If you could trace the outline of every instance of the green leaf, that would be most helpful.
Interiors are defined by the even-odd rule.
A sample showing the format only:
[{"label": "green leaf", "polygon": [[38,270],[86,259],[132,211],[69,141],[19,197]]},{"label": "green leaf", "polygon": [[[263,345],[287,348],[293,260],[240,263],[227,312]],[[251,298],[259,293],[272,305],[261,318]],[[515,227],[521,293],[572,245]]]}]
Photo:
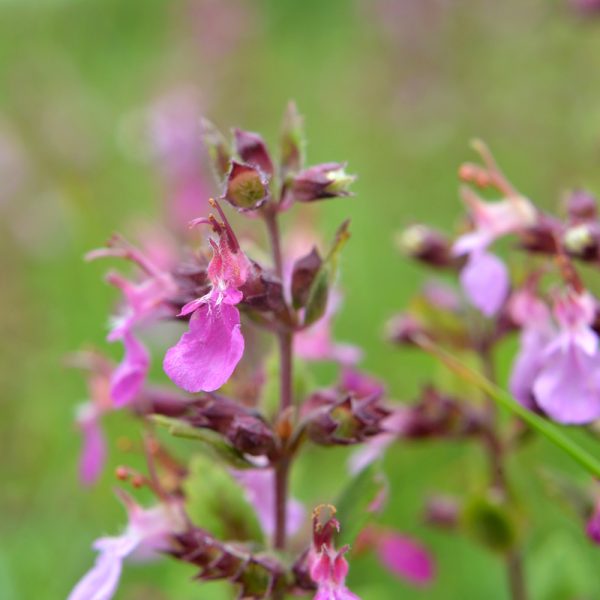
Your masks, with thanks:
[{"label": "green leaf", "polygon": [[229,465],[238,469],[254,468],[254,465],[245,459],[242,453],[234,447],[218,433],[208,429],[196,428],[183,421],[161,415],[152,415],[151,420],[158,425],[167,428],[168,432],[173,436],[196,440],[202,442],[207,450],[208,450],[216,457],[220,459]]},{"label": "green leaf", "polygon": [[363,528],[372,514],[370,507],[385,486],[385,477],[377,464],[371,464],[353,477],[338,497],[334,505],[337,509],[336,516],[340,523],[339,545],[352,543]]},{"label": "green leaf", "polygon": [[244,490],[226,470],[219,463],[204,455],[195,455],[191,461],[189,474],[184,483],[184,488],[186,503],[186,510],[192,520],[195,524],[208,530],[216,537],[223,540],[252,541],[260,542],[263,538],[260,525],[254,509],[245,497]]}]

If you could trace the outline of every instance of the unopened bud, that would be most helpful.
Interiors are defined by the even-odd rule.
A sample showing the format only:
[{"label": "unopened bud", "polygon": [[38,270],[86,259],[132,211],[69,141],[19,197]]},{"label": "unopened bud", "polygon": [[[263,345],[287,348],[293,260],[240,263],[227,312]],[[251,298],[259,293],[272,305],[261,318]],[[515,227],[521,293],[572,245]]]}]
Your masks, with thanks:
[{"label": "unopened bud", "polygon": [[453,259],[451,253],[451,245],[448,239],[439,232],[426,226],[420,224],[416,224],[409,227],[400,233],[397,239],[397,247],[406,255],[435,267],[447,267],[453,263]]},{"label": "unopened bud", "polygon": [[357,178],[345,172],[345,165],[340,163],[323,163],[309,168],[299,173],[293,180],[291,188],[291,192],[294,200],[301,202],[310,202],[323,199],[335,197],[350,196],[349,186]]},{"label": "unopened bud", "polygon": [[574,221],[587,221],[596,219],[597,215],[597,202],[595,197],[591,194],[583,190],[575,190],[567,196],[565,203],[568,216]]},{"label": "unopened bud", "polygon": [[259,168],[266,174],[270,176],[273,174],[273,164],[265,143],[260,135],[255,133],[234,129],[235,144],[237,152],[243,162]]},{"label": "unopened bud", "polygon": [[598,231],[594,231],[592,224],[583,223],[567,229],[563,237],[563,244],[568,253],[576,257],[584,259],[592,259],[598,257]]},{"label": "unopened bud", "polygon": [[268,199],[268,182],[257,168],[249,165],[240,163],[233,161],[229,172],[227,176],[225,191],[222,197],[240,211],[254,210],[259,208]]}]

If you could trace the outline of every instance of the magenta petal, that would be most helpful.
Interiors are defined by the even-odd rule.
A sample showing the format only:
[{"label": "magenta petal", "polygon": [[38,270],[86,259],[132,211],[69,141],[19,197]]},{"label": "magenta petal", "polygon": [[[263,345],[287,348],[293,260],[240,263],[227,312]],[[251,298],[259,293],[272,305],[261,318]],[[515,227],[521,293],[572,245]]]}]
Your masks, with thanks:
[{"label": "magenta petal", "polygon": [[123,341],[125,348],[125,355],[121,363],[113,373],[111,379],[111,393],[115,406],[120,407],[125,405],[132,401],[140,391],[144,383],[148,371],[150,359],[148,352],[143,345],[130,332],[126,332],[123,337]]},{"label": "magenta petal", "polygon": [[406,536],[395,533],[385,532],[379,539],[376,547],[378,556],[383,566],[399,577],[406,580],[415,585],[421,586],[429,584],[435,576],[435,565],[433,559],[428,552],[422,545]]},{"label": "magenta petal", "polygon": [[509,281],[508,272],[503,262],[495,255],[485,252],[477,252],[470,255],[468,262],[462,270],[460,276],[460,280],[464,291],[471,303],[485,315],[489,317],[494,315],[501,307],[509,291]]},{"label": "magenta petal", "polygon": [[536,380],[533,389],[536,401],[541,408],[553,419],[563,424],[585,424],[600,418],[600,367],[597,355],[590,356],[584,352],[577,346],[573,344],[565,350],[558,348],[545,359],[544,366]]},{"label": "magenta petal", "polygon": [[191,317],[188,331],[184,334],[176,345],[168,350],[163,363],[164,370],[176,385],[189,392],[214,391],[223,385],[229,378],[242,356],[244,349],[244,341],[240,328],[240,314],[236,307],[229,304],[206,302]]},{"label": "magenta petal", "polygon": [[122,558],[116,554],[110,552],[106,552],[99,555],[94,566],[79,582],[70,594],[67,600],[110,600],[113,596],[115,592],[120,578],[122,567]]},{"label": "magenta petal", "polygon": [[521,339],[521,348],[514,362],[510,379],[509,387],[511,392],[518,402],[524,406],[531,409],[535,408],[535,402],[533,396],[533,385],[543,365],[544,359],[543,351],[549,340],[549,332],[541,329],[525,329],[522,334]]},{"label": "magenta petal", "polygon": [[97,480],[102,470],[105,461],[106,451],[106,445],[104,437],[97,414],[91,414],[83,417],[79,422],[80,429],[83,436],[83,447],[80,459],[79,468],[79,473],[81,482],[86,485],[91,485]]}]

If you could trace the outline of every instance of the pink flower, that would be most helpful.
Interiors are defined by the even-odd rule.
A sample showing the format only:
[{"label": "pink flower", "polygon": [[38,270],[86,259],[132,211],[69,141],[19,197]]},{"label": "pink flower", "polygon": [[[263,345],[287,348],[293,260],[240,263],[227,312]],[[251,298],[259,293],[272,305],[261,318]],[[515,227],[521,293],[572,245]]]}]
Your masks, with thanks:
[{"label": "pink flower", "polygon": [[353,593],[346,587],[345,582],[349,567],[344,555],[347,551],[349,547],[345,546],[337,552],[331,548],[328,548],[324,546],[320,552],[315,555],[310,570],[310,575],[312,579],[317,585],[317,592],[313,600],[359,600],[359,597]]},{"label": "pink flower", "polygon": [[321,517],[325,510],[329,510],[333,507],[318,506],[313,513],[313,543],[307,556],[309,574],[313,582],[317,584],[317,592],[313,600],[361,600],[345,586],[345,581],[349,567],[344,555],[349,550],[348,546],[344,546],[338,551],[334,548],[332,539],[335,533],[339,531],[339,522],[332,515],[323,523]]},{"label": "pink flower", "polygon": [[508,293],[509,281],[507,269],[501,260],[486,250],[496,240],[505,235],[521,231],[534,223],[536,218],[536,212],[530,201],[523,197],[515,196],[493,203],[485,202],[474,194],[466,192],[464,198],[469,207],[475,230],[460,237],[453,246],[453,254],[457,256],[468,255],[468,260],[461,274],[461,283],[468,298],[474,306],[487,316],[493,316],[500,308]]},{"label": "pink flower", "polygon": [[141,390],[148,371],[150,359],[145,347],[134,335],[134,329],[167,315],[171,315],[173,311],[166,301],[176,290],[175,285],[169,273],[156,266],[150,259],[137,249],[127,244],[118,237],[111,240],[109,247],[88,253],[87,260],[104,257],[117,257],[129,259],[138,265],[146,276],[138,282],[129,281],[117,273],[109,273],[107,277],[108,282],[120,289],[125,301],[121,314],[113,320],[112,328],[107,338],[110,341],[123,341],[125,354],[120,366],[114,371],[111,382],[111,395],[116,406],[123,406],[129,404]]},{"label": "pink flower", "polygon": [[88,379],[89,400],[77,407],[76,424],[82,436],[83,443],[79,463],[79,477],[82,484],[91,485],[97,480],[104,466],[106,455],[106,444],[101,424],[102,415],[114,409],[110,393],[110,377],[112,369],[111,364],[99,355],[92,353],[82,353],[74,357],[73,365],[78,366],[90,371]]},{"label": "pink flower", "polygon": [[[246,499],[254,508],[265,536],[270,538],[275,530],[275,520],[274,471],[270,469],[249,469],[245,470],[231,470],[232,475],[245,490]],[[305,518],[305,510],[302,504],[292,498],[288,500],[286,512],[286,532],[288,536],[292,536],[299,531]]]},{"label": "pink flower", "polygon": [[211,223],[219,235],[219,241],[209,240],[213,250],[213,256],[208,267],[208,275],[213,287],[208,294],[185,305],[180,312],[180,316],[191,314],[189,329],[181,338],[178,343],[167,351],[163,364],[164,370],[176,385],[189,392],[214,391],[223,385],[229,378],[243,355],[244,341],[241,331],[239,310],[234,306],[242,300],[243,295],[239,288],[246,282],[252,265],[240,248],[237,240],[218,205],[214,203],[223,218],[223,223],[201,219],[197,223]]},{"label": "pink flower", "polygon": [[121,536],[100,538],[92,545],[99,553],[94,566],[78,583],[68,597],[68,600],[110,600],[116,592],[121,573],[123,560],[128,557],[146,559],[154,557],[157,553],[168,549],[170,536],[182,530],[183,520],[177,504],[162,504],[147,510],[139,506],[126,493],[120,492],[119,496],[125,505],[128,513],[128,526]]},{"label": "pink flower", "polygon": [[519,352],[513,364],[509,386],[512,394],[519,402],[528,408],[532,409],[536,407],[533,395],[533,384],[544,362],[544,356],[543,351],[554,335],[555,330],[550,317],[550,312],[546,304],[535,295],[533,291],[526,288],[513,294],[509,303],[509,312],[513,321],[522,327]]},{"label": "pink flower", "polygon": [[383,531],[377,537],[375,548],[378,557],[382,565],[392,573],[416,586],[425,586],[431,583],[435,575],[435,565],[428,551],[419,543],[405,535],[390,531]]},{"label": "pink flower", "polygon": [[83,438],[83,445],[80,457],[79,468],[79,473],[80,481],[85,485],[92,485],[98,478],[104,466],[106,455],[106,443],[100,421],[100,417],[102,413],[101,409],[91,401],[80,406],[77,415],[76,421]]},{"label": "pink flower", "polygon": [[587,293],[577,293],[572,290],[555,301],[554,314],[559,327],[557,333],[546,346],[543,351],[543,363],[533,385],[533,392],[536,402],[552,419],[565,424],[584,424],[600,418],[600,363],[598,353],[598,337],[591,327],[595,316],[595,300]]},{"label": "pink flower", "polygon": [[197,91],[190,86],[182,86],[163,95],[154,102],[149,111],[148,125],[151,143],[153,148],[157,165],[162,175],[166,190],[166,204],[167,214],[173,226],[180,230],[186,230],[190,220],[208,212],[208,199],[211,194],[211,186],[208,180],[205,167],[206,158],[201,136],[199,109],[200,102]]}]

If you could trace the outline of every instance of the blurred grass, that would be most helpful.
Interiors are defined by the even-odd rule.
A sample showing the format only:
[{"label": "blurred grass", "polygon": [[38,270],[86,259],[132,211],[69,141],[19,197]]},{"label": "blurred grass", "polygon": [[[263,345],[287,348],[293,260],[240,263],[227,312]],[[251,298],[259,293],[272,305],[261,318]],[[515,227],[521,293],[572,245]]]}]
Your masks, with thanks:
[{"label": "blurred grass", "polygon": [[[63,355],[90,343],[116,353],[104,343],[106,317],[114,297],[101,280],[105,265],[83,265],[81,255],[139,216],[152,219],[161,203],[161,190],[152,166],[132,159],[122,144],[123,121],[163,91],[184,82],[200,87],[205,111],[222,127],[237,125],[262,132],[274,142],[283,105],[293,97],[307,119],[309,161],[348,160],[350,171],[358,173],[357,198],[322,204],[322,229],[328,233],[350,215],[353,237],[344,254],[342,280],[347,295],[337,325],[341,338],[366,347],[366,368],[389,381],[393,396],[406,401],[438,368],[415,353],[391,350],[381,339],[383,322],[410,297],[424,274],[395,253],[392,235],[405,224],[423,219],[450,230],[458,212],[456,168],[470,153],[466,142],[474,135],[487,140],[516,186],[544,206],[554,206],[564,189],[581,184],[599,192],[600,90],[600,21],[579,19],[560,2],[426,1],[218,1],[195,22],[192,2],[93,0],[73,3],[57,0],[37,3],[5,0],[0,3],[0,129],[19,141],[28,166],[26,182],[19,195],[0,204],[0,331],[1,437],[2,472],[0,554],[0,598],[62,598],[93,560],[90,542],[100,534],[117,531],[124,516],[112,498],[110,469],[93,491],[80,490],[75,479],[79,440],[72,424],[74,407],[87,393],[79,375],[62,367]],[[385,461],[394,483],[385,522],[427,540],[440,558],[439,580],[430,590],[413,590],[389,577],[371,558],[352,562],[351,586],[364,598],[508,598],[500,561],[464,538],[424,529],[419,520],[424,494],[434,491],[458,492],[474,486],[483,468],[475,448],[434,444],[395,448]],[[583,480],[582,474],[546,444],[537,443],[514,459],[514,481],[526,507],[528,571],[533,577],[534,599],[598,598],[597,550],[587,545],[576,522],[545,495],[532,475],[539,461],[555,464]],[[128,567],[118,598],[223,598],[222,587],[190,584],[191,569],[167,560],[154,568]],[[331,481],[343,481],[345,453],[313,449],[295,474],[295,492],[309,503],[334,497]],[[115,415],[107,424],[112,436],[136,433]],[[209,17],[225,5],[232,13],[216,31]],[[230,48],[221,46],[230,29],[239,33]],[[112,450],[111,466],[125,458]]]}]

